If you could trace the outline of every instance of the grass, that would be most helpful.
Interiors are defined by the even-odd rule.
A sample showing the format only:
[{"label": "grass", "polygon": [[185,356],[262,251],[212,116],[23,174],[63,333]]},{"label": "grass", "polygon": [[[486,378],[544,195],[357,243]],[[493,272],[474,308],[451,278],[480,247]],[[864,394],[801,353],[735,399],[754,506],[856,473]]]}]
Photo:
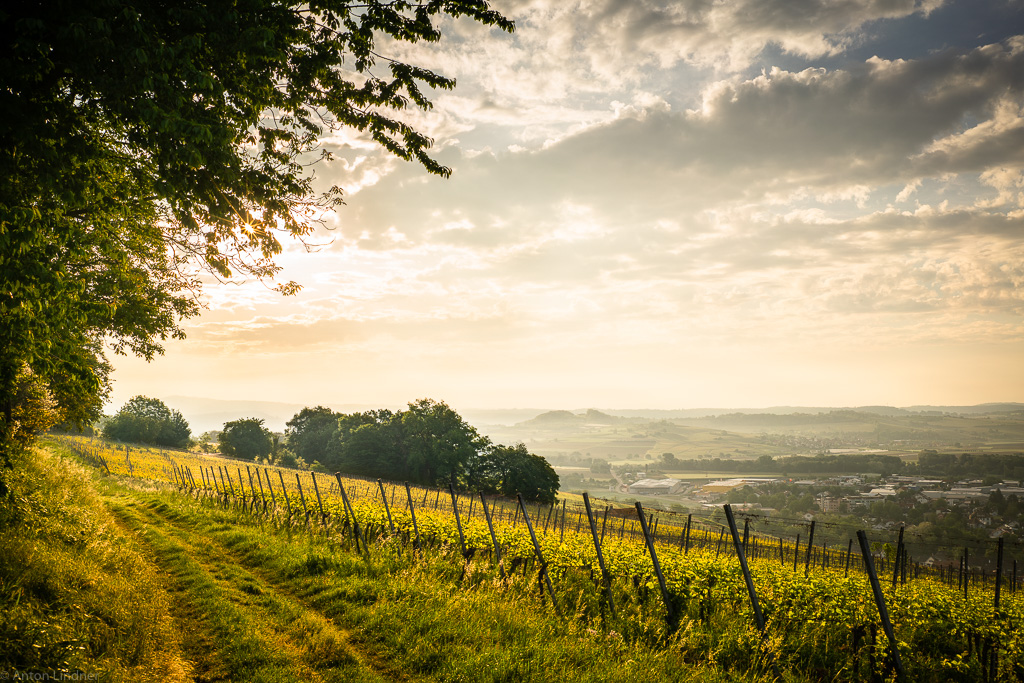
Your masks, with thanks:
[{"label": "grass", "polygon": [[591,681],[755,681],[762,677],[729,664],[700,661],[667,635],[657,614],[637,620],[635,632],[619,634],[588,626],[586,619],[556,617],[538,590],[535,573],[518,573],[503,585],[485,560],[465,562],[458,553],[434,549],[415,559],[396,541],[376,545],[368,559],[337,538],[301,533],[133,480],[99,475],[51,443],[30,453],[2,475],[12,493],[0,503],[0,674],[86,675],[104,680],[303,681],[542,681],[576,679]]},{"label": "grass", "polygon": [[[233,606],[246,606],[237,623],[248,623],[242,631],[259,635],[248,650],[258,653],[277,628],[293,643],[312,643],[323,634],[319,625],[330,624],[327,651],[335,653],[350,670],[340,680],[372,679],[373,674],[389,679],[464,681],[546,681],[576,678],[591,681],[660,681],[757,680],[757,676],[720,667],[688,663],[685,651],[667,641],[659,617],[640,622],[648,634],[610,635],[572,619],[560,620],[542,604],[534,579],[518,575],[505,586],[496,581],[488,562],[470,562],[464,572],[462,558],[456,553],[433,550],[414,560],[396,541],[375,547],[371,559],[354,554],[341,540],[293,533],[269,524],[261,527],[242,514],[174,496],[174,507],[164,503],[168,495],[121,500],[116,511],[130,525],[160,533],[157,542],[192,548],[189,554],[201,567],[183,568],[183,574],[210,575],[226,595],[252,585],[260,597],[256,600],[232,599]],[[206,592],[212,581],[205,578],[193,602],[203,611],[225,615],[233,612]],[[256,675],[251,669],[239,669],[249,678]],[[314,672],[326,678],[334,669]],[[154,545],[158,558],[166,553]]]},{"label": "grass", "polygon": [[[764,574],[761,589],[781,591],[782,598],[766,600],[768,618],[780,620],[771,642],[763,644],[747,613],[735,568],[704,575],[697,557],[693,576],[677,588],[687,595],[679,630],[669,634],[656,586],[648,576],[624,574],[612,585],[618,616],[611,619],[592,575],[576,564],[558,566],[555,587],[563,617],[556,616],[538,578],[536,565],[518,565],[505,581],[498,578],[488,556],[478,555],[466,561],[455,548],[441,544],[416,554],[378,520],[369,556],[358,553],[338,529],[306,531],[207,497],[198,499],[162,486],[82,468],[52,443],[1,474],[13,494],[0,503],[0,644],[0,672],[89,673],[108,680],[311,681],[744,681],[852,680],[845,652],[849,633],[797,619],[790,625],[786,600],[813,599],[813,591],[781,569],[778,582]],[[766,648],[784,671],[775,679],[755,653]],[[830,645],[815,642],[820,637],[839,639]],[[975,667],[962,680],[977,680]]]},{"label": "grass", "polygon": [[93,674],[108,680],[188,681],[191,667],[181,656],[178,637],[169,614],[170,597],[163,591],[157,570],[119,528],[90,484],[91,472],[58,453],[36,449],[1,473],[10,491],[0,503],[0,635],[0,672],[48,672],[52,675]]}]

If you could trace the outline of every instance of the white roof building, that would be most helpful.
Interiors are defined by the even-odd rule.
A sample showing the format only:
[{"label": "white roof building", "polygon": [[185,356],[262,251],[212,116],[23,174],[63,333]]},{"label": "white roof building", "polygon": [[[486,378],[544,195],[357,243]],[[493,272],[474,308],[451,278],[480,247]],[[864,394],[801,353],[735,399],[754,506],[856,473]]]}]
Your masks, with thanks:
[{"label": "white roof building", "polygon": [[652,495],[676,493],[683,488],[683,483],[677,479],[641,479],[628,487],[629,492],[634,493]]}]

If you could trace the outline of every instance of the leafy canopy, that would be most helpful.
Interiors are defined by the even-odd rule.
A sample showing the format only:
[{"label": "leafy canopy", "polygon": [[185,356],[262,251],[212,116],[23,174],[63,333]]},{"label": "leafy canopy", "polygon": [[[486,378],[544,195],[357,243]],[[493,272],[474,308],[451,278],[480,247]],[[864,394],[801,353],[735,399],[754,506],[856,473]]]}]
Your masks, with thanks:
[{"label": "leafy canopy", "polygon": [[451,483],[460,489],[513,496],[518,492],[532,500],[553,502],[559,486],[558,475],[543,457],[529,453],[524,444],[509,446],[494,444],[470,425],[447,404],[429,399],[412,402],[405,411],[376,410],[349,414],[338,414],[325,407],[305,408],[289,420],[286,435],[289,446],[309,462],[318,461],[329,469],[357,475],[407,481],[430,486],[444,486]]},{"label": "leafy canopy", "polygon": [[264,420],[256,418],[245,418],[225,423],[219,437],[219,450],[228,456],[252,460],[269,457],[274,449],[274,436],[264,425]]},{"label": "leafy canopy", "polygon": [[[5,4],[0,11],[0,239],[0,457],[12,449],[18,378],[27,372],[47,384],[65,419],[90,420],[97,416],[109,384],[103,346],[153,359],[165,338],[182,336],[179,320],[196,315],[203,272],[221,278],[274,278],[282,238],[308,236],[321,216],[343,202],[339,188],[320,188],[306,167],[320,155],[319,139],[329,131],[347,127],[364,133],[398,157],[418,162],[429,172],[446,177],[451,171],[427,155],[432,141],[403,120],[403,111],[431,108],[423,88],[452,89],[455,80],[384,54],[380,46],[440,40],[437,22],[445,14],[512,31],[514,25],[482,0],[379,1],[203,0],[167,3],[150,0],[56,0]],[[277,286],[284,294],[296,291],[294,282]]]},{"label": "leafy canopy", "polygon": [[170,409],[161,400],[142,396],[135,396],[126,403],[111,420],[104,425],[103,434],[105,438],[124,442],[148,444],[180,448],[188,447],[191,435],[191,430],[186,420],[179,411]]}]

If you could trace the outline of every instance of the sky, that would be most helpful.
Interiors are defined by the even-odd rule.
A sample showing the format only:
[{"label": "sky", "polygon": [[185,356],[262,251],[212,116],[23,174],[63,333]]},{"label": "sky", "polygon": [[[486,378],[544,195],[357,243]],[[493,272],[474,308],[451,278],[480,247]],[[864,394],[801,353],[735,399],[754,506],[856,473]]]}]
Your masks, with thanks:
[{"label": "sky", "polygon": [[1024,400],[1024,2],[1005,0],[681,0],[503,0],[493,5],[517,23],[512,35],[460,20],[445,20],[440,44],[382,46],[383,51],[458,79],[455,90],[433,94],[434,109],[406,119],[435,139],[434,156],[454,170],[447,181],[387,155],[364,136],[338,130],[322,140],[336,158],[314,168],[321,183],[341,186],[346,202],[307,245],[286,243],[280,278],[302,284],[301,293],[284,298],[262,283],[208,286],[202,316],[185,322],[187,340],[166,343],[166,353],[152,362],[115,356],[113,406],[137,395],[399,406],[425,396],[461,408],[653,408],[963,404]]}]

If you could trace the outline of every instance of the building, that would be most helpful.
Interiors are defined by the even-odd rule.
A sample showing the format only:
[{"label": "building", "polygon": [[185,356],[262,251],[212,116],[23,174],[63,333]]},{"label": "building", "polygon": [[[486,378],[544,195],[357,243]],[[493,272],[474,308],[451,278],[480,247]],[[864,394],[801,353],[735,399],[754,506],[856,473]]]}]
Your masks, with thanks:
[{"label": "building", "polygon": [[940,499],[956,504],[973,503],[983,504],[988,501],[989,496],[978,488],[954,488],[949,491],[922,491],[920,494],[931,500]]},{"label": "building", "polygon": [[737,488],[748,485],[753,486],[769,483],[777,482],[779,479],[771,478],[732,478],[734,479],[719,480],[703,485],[702,490],[707,493],[725,493]]},{"label": "building", "polygon": [[683,487],[683,482],[677,479],[642,479],[628,486],[628,492],[633,493],[647,495],[661,495],[678,493]]},{"label": "building", "polygon": [[841,499],[827,494],[820,494],[817,498],[817,503],[822,513],[838,513],[840,510]]}]

